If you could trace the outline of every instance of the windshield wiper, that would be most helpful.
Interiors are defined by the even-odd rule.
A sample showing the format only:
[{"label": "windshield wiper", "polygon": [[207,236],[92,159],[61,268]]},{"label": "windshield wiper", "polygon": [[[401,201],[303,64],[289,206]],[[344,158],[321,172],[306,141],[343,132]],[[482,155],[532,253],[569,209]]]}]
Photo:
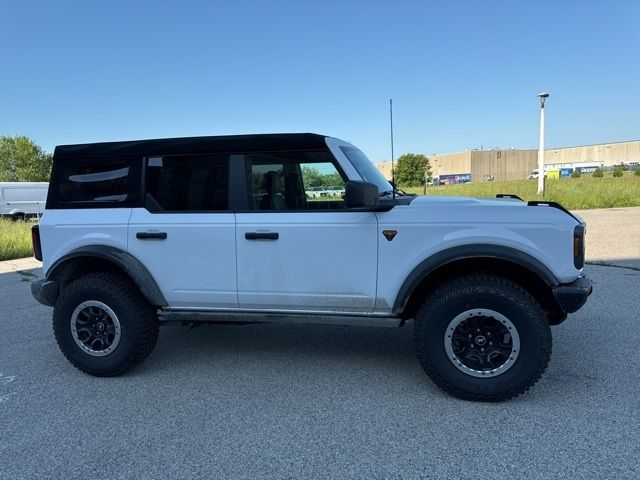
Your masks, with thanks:
[{"label": "windshield wiper", "polygon": [[395,192],[395,195],[404,196],[415,196],[415,194],[409,194],[398,188],[395,188],[395,189],[382,192],[379,195],[380,197],[393,195]]}]

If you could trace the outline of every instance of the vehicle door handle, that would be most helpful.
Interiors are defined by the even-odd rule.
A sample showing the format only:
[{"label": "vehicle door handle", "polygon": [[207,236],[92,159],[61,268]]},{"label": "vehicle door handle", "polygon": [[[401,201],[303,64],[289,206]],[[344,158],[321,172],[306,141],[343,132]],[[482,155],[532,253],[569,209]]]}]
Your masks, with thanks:
[{"label": "vehicle door handle", "polygon": [[143,240],[152,239],[156,239],[163,240],[167,238],[167,233],[165,232],[137,232],[136,234],[136,238],[139,239]]},{"label": "vehicle door handle", "polygon": [[245,239],[250,240],[277,240],[279,237],[279,232],[245,232]]}]

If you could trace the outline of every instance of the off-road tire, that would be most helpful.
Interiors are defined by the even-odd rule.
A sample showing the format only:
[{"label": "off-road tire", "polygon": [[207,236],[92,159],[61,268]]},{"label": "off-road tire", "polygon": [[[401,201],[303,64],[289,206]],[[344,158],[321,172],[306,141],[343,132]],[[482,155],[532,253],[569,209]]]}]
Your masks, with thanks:
[{"label": "off-road tire", "polygon": [[[552,338],[547,318],[541,306],[527,291],[514,282],[499,276],[477,274],[458,277],[442,284],[425,299],[414,318],[414,344],[420,364],[432,381],[445,391],[457,397],[468,400],[491,402],[501,401],[513,398],[525,392],[537,382],[548,365],[552,348]],[[469,375],[456,367],[447,354],[444,340],[449,323],[458,315],[471,309],[490,309],[507,317],[516,328],[520,339],[520,353],[509,369],[494,377],[480,378]]]},{"label": "off-road tire", "polygon": [[[126,276],[122,274],[105,272],[91,274],[77,278],[64,287],[56,302],[53,313],[53,328],[55,337],[60,349],[67,359],[78,369],[93,376],[106,377],[121,375],[141,363],[152,351],[156,344],[159,332],[159,325],[156,308],[150,305],[142,295],[136,285]],[[84,301],[96,300],[108,306],[117,314],[121,327],[121,334],[119,344],[111,353],[105,356],[93,356],[85,352],[76,344],[71,329],[71,319],[74,309]]]}]

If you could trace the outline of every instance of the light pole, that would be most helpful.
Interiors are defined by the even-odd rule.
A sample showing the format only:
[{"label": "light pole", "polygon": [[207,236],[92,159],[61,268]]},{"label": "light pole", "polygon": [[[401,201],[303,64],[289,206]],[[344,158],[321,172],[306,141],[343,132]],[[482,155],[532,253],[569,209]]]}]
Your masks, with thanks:
[{"label": "light pole", "polygon": [[545,190],[545,179],[544,156],[544,111],[545,101],[549,96],[549,94],[544,92],[537,95],[540,97],[540,130],[539,139],[538,162],[538,186],[537,193],[544,196]]}]

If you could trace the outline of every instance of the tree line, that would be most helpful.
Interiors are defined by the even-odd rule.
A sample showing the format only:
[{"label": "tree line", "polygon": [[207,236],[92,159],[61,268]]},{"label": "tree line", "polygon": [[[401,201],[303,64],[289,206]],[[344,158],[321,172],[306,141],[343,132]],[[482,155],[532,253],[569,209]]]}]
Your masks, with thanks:
[{"label": "tree line", "polygon": [[5,182],[26,182],[49,181],[52,163],[52,155],[46,152],[32,140],[25,136],[8,136],[0,135],[0,181]]}]

